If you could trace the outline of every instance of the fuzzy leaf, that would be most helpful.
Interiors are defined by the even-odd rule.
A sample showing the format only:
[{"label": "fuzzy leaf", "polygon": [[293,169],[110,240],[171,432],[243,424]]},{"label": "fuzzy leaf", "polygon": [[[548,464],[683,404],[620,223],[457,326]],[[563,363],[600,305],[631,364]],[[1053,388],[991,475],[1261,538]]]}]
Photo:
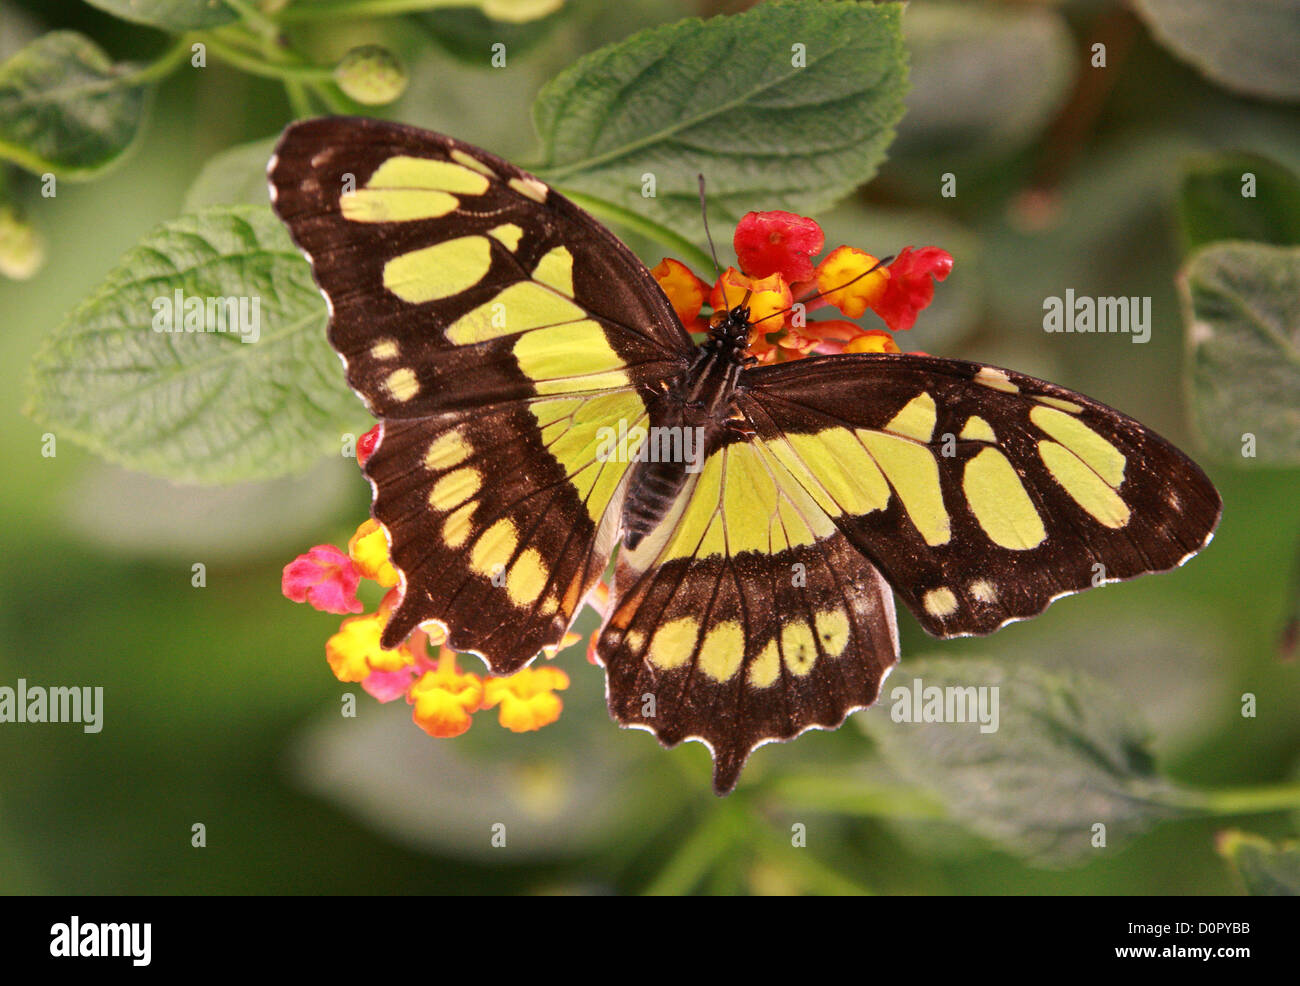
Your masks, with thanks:
[{"label": "fuzzy leaf", "polygon": [[1189,251],[1211,242],[1226,240],[1246,240],[1285,246],[1300,245],[1300,181],[1293,172],[1273,160],[1254,154],[1232,152],[1199,157],[1190,163],[1184,172],[1179,205],[1180,221],[1185,248]]},{"label": "fuzzy leaf", "polygon": [[[86,0],[89,4],[125,20],[173,31],[209,28],[229,23],[237,18],[237,12],[222,0]],[[249,0],[250,4],[256,7],[256,0]]]},{"label": "fuzzy leaf", "polygon": [[1189,334],[1195,422],[1212,452],[1228,461],[1251,462],[1242,456],[1253,445],[1254,460],[1273,465],[1300,465],[1300,248],[1228,241],[1209,245],[1192,255],[1179,276],[1179,287]]},{"label": "fuzzy leaf", "polygon": [[[603,198],[693,235],[702,231],[696,175],[705,174],[710,209],[718,218],[734,220],[749,209],[782,209],[815,214],[873,176],[903,111],[906,71],[898,4],[774,2],[735,16],[686,20],[649,30],[586,56],[543,88],[534,107],[534,119],[544,147],[543,162],[534,169],[550,182]],[[655,177],[655,197],[643,197],[643,175]]]},{"label": "fuzzy leaf", "polygon": [[1296,70],[1296,45],[1300,32],[1300,0],[1273,0],[1243,3],[1239,0],[1135,0],[1135,7],[1160,42],[1218,84],[1240,93],[1290,100],[1300,99],[1300,74]]},{"label": "fuzzy leaf", "polygon": [[267,205],[269,197],[266,174],[267,164],[273,152],[277,138],[272,137],[241,144],[227,149],[213,156],[203,167],[186,193],[182,209],[184,213],[196,212],[213,205],[251,204]]},{"label": "fuzzy leaf", "polygon": [[[29,412],[61,437],[66,436],[115,463],[181,481],[212,483],[271,478],[302,470],[325,454],[338,452],[341,432],[355,429],[365,412],[345,385],[338,361],[325,339],[327,311],[304,260],[268,207],[217,207],[164,224],[131,250],[91,296],[69,315],[35,359]],[[242,299],[248,320],[237,324],[244,333],[229,331],[182,331],[185,305],[175,315],[178,332],[157,329],[179,290],[183,299]]]},{"label": "fuzzy leaf", "polygon": [[[1003,665],[985,660],[926,659],[910,661],[892,675],[878,709],[858,719],[879,745],[887,761],[907,779],[934,793],[944,802],[950,816],[1012,853],[1042,864],[1061,864],[1102,852],[1092,847],[1093,825],[1105,824],[1108,846],[1169,814],[1170,785],[1155,773],[1145,734],[1115,695],[1091,679],[1050,673],[1028,664]],[[895,716],[913,710],[912,695],[916,683],[925,688],[997,688],[996,730],[984,733],[978,721],[952,722],[895,721]]]},{"label": "fuzzy leaf", "polygon": [[0,66],[0,155],[36,173],[53,172],[68,178],[87,178],[120,159],[139,133],[146,110],[148,87],[130,82],[133,65],[115,65],[93,41],[76,32],[59,31],[45,34]]},{"label": "fuzzy leaf", "polygon": [[1250,895],[1263,896],[1300,896],[1300,845],[1294,842],[1275,845],[1263,837],[1234,830],[1220,834],[1218,842],[1218,851],[1234,865]]}]

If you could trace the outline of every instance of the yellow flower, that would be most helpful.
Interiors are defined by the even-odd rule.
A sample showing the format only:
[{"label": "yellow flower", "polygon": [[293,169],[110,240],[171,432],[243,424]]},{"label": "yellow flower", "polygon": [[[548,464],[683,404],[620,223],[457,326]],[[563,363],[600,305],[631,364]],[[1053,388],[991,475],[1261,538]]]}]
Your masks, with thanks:
[{"label": "yellow flower", "polygon": [[[737,305],[744,301],[747,292],[751,323],[758,323],[790,308],[793,302],[791,289],[778,272],[762,279],[749,277],[736,269],[729,267],[719,278],[712,291],[709,302],[715,312],[725,312],[728,305]],[[768,328],[761,331],[769,331],[779,328],[780,324],[769,324]]]},{"label": "yellow flower", "polygon": [[553,691],[568,689],[570,679],[561,669],[545,666],[525,669],[507,677],[489,678],[485,685],[482,708],[490,708],[500,705],[499,720],[502,726],[514,732],[533,731],[556,721],[562,711],[562,701]]},{"label": "yellow flower", "polygon": [[879,330],[871,330],[849,341],[844,347],[844,353],[898,353],[902,351],[889,333]]},{"label": "yellow flower", "polygon": [[395,587],[399,581],[399,577],[391,562],[387,537],[379,523],[373,519],[368,519],[358,527],[348,543],[348,553],[358,571],[365,577],[374,580],[386,588]]},{"label": "yellow flower", "polygon": [[329,638],[326,644],[327,661],[338,679],[345,682],[360,682],[374,671],[395,671],[414,663],[414,656],[406,644],[391,650],[385,650],[380,645],[380,639],[390,616],[389,608],[383,606],[375,613],[344,619],[338,632]]},{"label": "yellow flower", "polygon": [[424,672],[408,691],[408,701],[413,704],[413,720],[429,734],[436,737],[453,737],[463,734],[471,725],[472,713],[480,708],[484,692],[483,684],[477,675],[460,672],[456,665],[454,652],[443,646],[440,651],[436,670]]},{"label": "yellow flower", "polygon": [[830,253],[817,265],[815,277],[818,290],[824,293],[825,300],[851,319],[859,318],[883,296],[890,279],[889,271],[883,268],[867,273],[877,262],[877,258],[861,250],[842,245]]}]

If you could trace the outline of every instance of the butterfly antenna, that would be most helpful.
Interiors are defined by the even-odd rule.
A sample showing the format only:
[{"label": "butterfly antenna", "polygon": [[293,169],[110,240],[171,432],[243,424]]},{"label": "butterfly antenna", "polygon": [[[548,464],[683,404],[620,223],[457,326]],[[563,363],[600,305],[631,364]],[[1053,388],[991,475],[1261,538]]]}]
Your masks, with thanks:
[{"label": "butterfly antenna", "polygon": [[[875,265],[841,285],[822,291],[803,299],[799,303],[815,300],[829,294],[844,289],[862,278],[867,276],[894,260],[893,254],[877,261]],[[753,324],[757,324],[768,319],[785,314],[792,310],[793,305],[788,308],[774,313],[757,320]]]},{"label": "butterfly antenna", "polygon": [[715,282],[720,284],[723,295],[724,302],[729,312],[731,307],[727,298],[725,284],[721,279],[721,271],[708,222],[705,189],[705,178],[703,174],[697,173],[700,204],[705,231],[715,269]]}]

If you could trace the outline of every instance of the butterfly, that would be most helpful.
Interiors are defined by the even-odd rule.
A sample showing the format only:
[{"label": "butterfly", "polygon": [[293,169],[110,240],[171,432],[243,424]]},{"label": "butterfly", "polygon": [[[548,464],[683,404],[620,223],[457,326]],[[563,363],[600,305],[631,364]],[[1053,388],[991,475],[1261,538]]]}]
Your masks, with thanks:
[{"label": "butterfly", "polygon": [[695,343],[650,272],[609,230],[542,181],[488,152],[446,136],[388,122],[338,117],[298,122],[284,132],[268,168],[273,207],[307,257],[330,310],[329,340],[345,363],[347,380],[383,427],[365,470],[401,583],[382,644],[396,647],[417,625],[439,623],[455,650],[479,654],[495,674],[513,674],[562,637],[617,550],[612,596],[597,643],[611,713],[621,725],[649,729],[667,747],[692,738],[709,745],[717,792],[731,791],[751,750],[763,743],[841,724],[850,712],[873,704],[899,655],[895,595],[935,637],[988,634],[1087,587],[1178,567],[1210,542],[1222,508],[1218,492],[1190,458],[1138,422],[1084,395],[1006,369],[952,359],[896,354],[823,355],[757,367],[745,352],[752,323],[744,303],[714,314],[706,340]]}]

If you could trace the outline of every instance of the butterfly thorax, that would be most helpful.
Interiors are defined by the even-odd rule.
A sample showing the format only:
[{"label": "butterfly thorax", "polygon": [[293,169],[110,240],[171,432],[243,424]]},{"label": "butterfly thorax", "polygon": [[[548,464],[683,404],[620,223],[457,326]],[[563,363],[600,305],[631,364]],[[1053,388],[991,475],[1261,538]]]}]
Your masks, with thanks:
[{"label": "butterfly thorax", "polygon": [[624,518],[624,544],[632,549],[663,520],[687,483],[710,453],[744,433],[745,428],[734,401],[743,367],[753,359],[747,354],[751,325],[748,308],[742,305],[712,316],[708,337],[698,346],[688,371],[648,397],[651,426],[647,454],[637,462],[630,474]]}]

